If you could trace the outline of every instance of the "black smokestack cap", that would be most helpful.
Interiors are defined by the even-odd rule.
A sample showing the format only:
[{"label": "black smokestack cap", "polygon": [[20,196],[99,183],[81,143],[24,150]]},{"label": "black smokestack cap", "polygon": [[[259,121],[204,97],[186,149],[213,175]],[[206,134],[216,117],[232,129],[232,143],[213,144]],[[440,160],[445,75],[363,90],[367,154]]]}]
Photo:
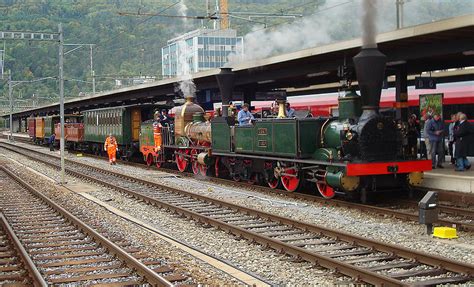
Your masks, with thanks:
[{"label": "black smokestack cap", "polygon": [[380,52],[377,48],[363,48],[360,53],[356,55],[353,59],[357,76],[358,83],[361,93],[362,109],[365,110],[371,109],[377,111],[379,108],[382,85],[385,76],[386,56]]},{"label": "black smokestack cap", "polygon": [[227,118],[228,114],[228,109],[229,101],[231,101],[233,92],[235,76],[233,71],[232,73],[232,68],[221,68],[221,72],[218,74],[216,76],[222,100],[222,116]]}]

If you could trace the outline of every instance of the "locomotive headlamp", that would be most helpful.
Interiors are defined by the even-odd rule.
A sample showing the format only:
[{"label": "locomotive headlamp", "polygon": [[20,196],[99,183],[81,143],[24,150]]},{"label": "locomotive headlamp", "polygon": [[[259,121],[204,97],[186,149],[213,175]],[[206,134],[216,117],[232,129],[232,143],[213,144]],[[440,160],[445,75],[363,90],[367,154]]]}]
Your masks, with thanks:
[{"label": "locomotive headlamp", "polygon": [[349,123],[344,123],[343,125],[343,129],[344,131],[348,131],[350,127]]},{"label": "locomotive headlamp", "polygon": [[350,141],[351,139],[352,141],[353,136],[354,135],[350,132],[347,132],[346,135],[346,139]]}]

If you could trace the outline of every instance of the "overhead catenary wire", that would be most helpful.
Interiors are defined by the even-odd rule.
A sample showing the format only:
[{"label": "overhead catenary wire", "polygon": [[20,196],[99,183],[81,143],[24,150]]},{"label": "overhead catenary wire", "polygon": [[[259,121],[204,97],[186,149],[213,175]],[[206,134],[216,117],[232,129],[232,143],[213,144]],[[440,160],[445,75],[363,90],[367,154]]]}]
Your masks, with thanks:
[{"label": "overhead catenary wire", "polygon": [[[134,31],[137,27],[150,20],[155,17],[168,10],[180,3],[182,1],[178,1],[164,8],[158,12],[154,15],[152,15],[141,21],[134,26],[130,32]],[[122,34],[126,32],[125,31],[121,31],[115,36],[110,38],[106,41],[101,43],[99,42],[96,47],[97,47],[97,52],[101,52],[100,48],[101,46],[103,47],[105,43],[108,43],[117,38]]]}]

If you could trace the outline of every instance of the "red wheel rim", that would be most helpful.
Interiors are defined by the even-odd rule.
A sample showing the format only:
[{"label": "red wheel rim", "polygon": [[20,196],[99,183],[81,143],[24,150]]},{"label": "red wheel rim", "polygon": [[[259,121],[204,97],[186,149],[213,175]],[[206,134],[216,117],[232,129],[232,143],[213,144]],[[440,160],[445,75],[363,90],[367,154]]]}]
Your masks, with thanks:
[{"label": "red wheel rim", "polygon": [[188,154],[189,151],[187,150],[183,151],[177,151],[176,157],[176,161],[177,167],[180,172],[184,172],[186,170],[188,162],[187,158],[184,156],[182,155]]},{"label": "red wheel rim", "polygon": [[335,192],[334,189],[324,182],[317,182],[316,185],[319,192],[322,196],[322,197],[326,199],[330,199],[334,197],[335,196]]},{"label": "red wheel rim", "polygon": [[[290,175],[285,175],[281,177],[281,182],[286,191],[293,192],[298,188],[300,182],[300,178],[298,177],[297,172],[295,168],[287,168],[289,169],[285,169],[284,173]],[[297,175],[295,176],[289,176],[291,175]]]},{"label": "red wheel rim", "polygon": [[235,175],[232,177],[234,181],[239,182],[241,181],[241,179],[240,175]]},{"label": "red wheel rim", "polygon": [[198,152],[196,149],[192,149],[191,152],[191,162],[192,170],[194,174],[198,174],[199,172],[199,162],[198,164],[197,158],[194,157],[197,156]]},{"label": "red wheel rim", "polygon": [[151,153],[149,153],[146,158],[146,162],[147,166],[151,166],[153,163],[153,157]]},{"label": "red wheel rim", "polygon": [[215,162],[215,167],[214,165],[215,171],[215,176],[218,177],[219,177],[219,159],[220,161],[219,157],[216,157]]},{"label": "red wheel rim", "polygon": [[274,177],[268,180],[267,181],[268,186],[272,189],[276,189],[278,187],[279,183],[279,178]]},{"label": "red wheel rim", "polygon": [[161,168],[162,164],[161,162],[157,161],[156,163],[156,167],[159,168]]}]

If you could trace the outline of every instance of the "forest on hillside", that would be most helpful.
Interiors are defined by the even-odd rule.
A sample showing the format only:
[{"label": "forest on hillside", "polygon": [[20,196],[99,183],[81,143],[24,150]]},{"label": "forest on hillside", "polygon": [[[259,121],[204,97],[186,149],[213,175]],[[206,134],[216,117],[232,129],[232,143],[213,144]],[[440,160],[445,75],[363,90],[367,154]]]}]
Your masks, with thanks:
[{"label": "forest on hillside", "polygon": [[[0,31],[28,31],[57,32],[58,22],[63,24],[65,42],[71,44],[93,44],[93,67],[96,77],[96,91],[103,91],[113,89],[116,80],[144,76],[160,78],[161,68],[161,48],[165,45],[167,40],[185,32],[202,27],[212,27],[214,22],[207,20],[184,19],[150,15],[178,15],[184,11],[185,15],[206,16],[205,0],[1,0],[0,5]],[[239,35],[245,35],[252,31],[248,37],[249,46],[259,50],[254,57],[262,57],[358,36],[360,31],[356,28],[358,0],[229,0],[229,12],[255,12],[279,14],[302,14],[304,18],[254,18],[250,21],[231,17],[231,27],[237,30]],[[5,71],[11,70],[13,80],[30,80],[45,77],[54,77],[58,75],[58,46],[51,43],[32,41],[5,41],[0,47],[0,51],[5,47]],[[460,0],[406,0],[406,26],[473,12],[474,1]],[[70,97],[92,92],[89,47],[85,46],[67,54],[65,58],[65,96]],[[33,98],[40,103],[58,98],[58,84],[56,79],[30,84],[19,85],[14,91],[15,98],[21,100]],[[382,9],[388,16],[382,17],[385,22],[381,26],[381,31],[395,29],[395,0],[384,0]],[[8,88],[3,80],[0,85],[4,101],[7,97]],[[121,12],[145,14],[149,16],[123,16]],[[65,51],[73,50],[75,46],[68,46]],[[266,43],[258,43],[258,39],[264,39]],[[212,7],[216,0],[210,0]]]}]

